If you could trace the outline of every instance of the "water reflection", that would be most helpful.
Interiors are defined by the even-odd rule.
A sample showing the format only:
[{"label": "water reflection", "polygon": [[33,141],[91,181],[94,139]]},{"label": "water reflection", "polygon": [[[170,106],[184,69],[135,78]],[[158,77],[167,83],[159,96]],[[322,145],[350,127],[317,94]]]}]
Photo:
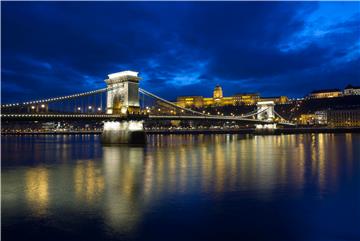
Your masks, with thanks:
[{"label": "water reflection", "polygon": [[[6,210],[3,214],[3,223],[17,217],[20,209],[23,216],[43,217],[50,216],[55,223],[63,211],[88,216],[99,217],[105,226],[113,233],[121,234],[134,232],[146,215],[164,200],[175,202],[182,199],[184,195],[201,194],[211,199],[220,199],[235,192],[238,199],[265,200],[274,200],[284,198],[294,198],[302,195],[308,187],[321,196],[337,192],[342,175],[341,166],[346,167],[347,175],[351,174],[354,159],[359,159],[359,153],[352,147],[359,144],[359,136],[326,134],[306,135],[253,136],[225,135],[198,135],[168,136],[154,135],[149,137],[149,143],[146,147],[114,146],[101,147],[97,138],[78,141],[77,137],[59,139],[55,142],[49,141],[42,144],[36,140],[23,142],[18,139],[5,141],[2,150],[3,163],[2,180],[2,196],[3,206]],[[14,157],[9,149],[13,146],[34,161],[30,164],[19,159],[15,160],[18,165],[14,166]],[[49,150],[55,150],[55,156],[51,156]],[[24,201],[28,210],[22,208]]]},{"label": "water reflection", "polygon": [[46,215],[49,203],[49,198],[48,181],[49,175],[47,169],[43,167],[39,167],[37,168],[32,168],[26,171],[25,178],[25,182],[26,186],[25,189],[25,194],[28,205],[32,211],[34,215],[39,216]]},{"label": "water reflection", "polygon": [[104,178],[102,174],[100,169],[97,168],[93,160],[79,160],[76,164],[74,172],[74,184],[76,197],[77,201],[84,201],[90,204],[94,201],[95,198],[99,198],[102,194],[105,186],[104,183]]},{"label": "water reflection", "polygon": [[103,200],[105,208],[104,213],[105,223],[114,230],[130,231],[138,221],[141,215],[142,209],[140,184],[142,173],[142,169],[144,157],[144,149],[137,147],[122,147],[117,146],[113,147],[103,147],[103,167],[106,190],[103,196]]}]

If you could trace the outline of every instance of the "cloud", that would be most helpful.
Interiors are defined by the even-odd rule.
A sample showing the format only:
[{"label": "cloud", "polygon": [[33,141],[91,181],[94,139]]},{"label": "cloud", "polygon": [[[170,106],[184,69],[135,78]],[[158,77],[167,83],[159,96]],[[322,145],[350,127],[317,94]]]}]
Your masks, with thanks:
[{"label": "cloud", "polygon": [[[30,99],[52,95],[63,95],[102,87],[107,74],[127,69],[138,70],[143,78],[141,83],[142,87],[173,100],[177,95],[196,94],[208,96],[216,83],[223,85],[225,93],[230,95],[238,92],[259,91],[267,95],[289,94],[295,96],[302,96],[313,89],[321,87],[342,87],[347,83],[357,84],[359,80],[359,60],[360,12],[351,6],[357,3],[340,4],[336,3],[252,2],[130,2],[3,2],[2,7],[2,83],[3,101]],[[323,18],[329,11],[344,11],[341,18]],[[12,94],[15,90],[22,91],[23,95]]]}]

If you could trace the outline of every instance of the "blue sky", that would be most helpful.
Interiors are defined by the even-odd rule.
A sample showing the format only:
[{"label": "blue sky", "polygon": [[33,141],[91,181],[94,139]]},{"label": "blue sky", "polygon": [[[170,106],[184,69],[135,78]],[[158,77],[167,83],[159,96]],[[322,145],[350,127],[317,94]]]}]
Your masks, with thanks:
[{"label": "blue sky", "polygon": [[344,88],[346,84],[360,85],[360,2],[2,2],[2,28],[1,65],[2,102],[8,102],[69,94],[105,87],[104,80],[107,74],[129,69],[139,71],[142,78],[141,87],[168,99],[174,99],[179,95],[199,95],[210,96],[215,84],[222,84],[225,95],[247,92],[259,92],[264,96],[287,95],[293,97],[300,97],[315,89],[328,88]]}]

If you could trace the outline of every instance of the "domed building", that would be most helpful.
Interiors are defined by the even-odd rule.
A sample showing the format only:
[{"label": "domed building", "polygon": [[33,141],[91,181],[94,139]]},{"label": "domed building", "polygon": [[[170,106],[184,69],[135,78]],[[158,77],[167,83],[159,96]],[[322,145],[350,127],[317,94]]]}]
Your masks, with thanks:
[{"label": "domed building", "polygon": [[216,87],[214,89],[213,94],[213,98],[215,101],[219,101],[223,98],[223,94],[222,87],[220,85],[216,85]]}]

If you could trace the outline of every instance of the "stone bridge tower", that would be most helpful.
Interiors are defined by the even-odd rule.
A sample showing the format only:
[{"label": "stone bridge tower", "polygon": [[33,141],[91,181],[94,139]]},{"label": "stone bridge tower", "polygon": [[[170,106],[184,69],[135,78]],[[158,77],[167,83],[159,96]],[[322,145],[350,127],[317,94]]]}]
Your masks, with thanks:
[{"label": "stone bridge tower", "polygon": [[129,113],[139,113],[140,109],[139,96],[139,81],[138,72],[130,71],[124,71],[116,73],[109,74],[107,79],[105,81],[109,89],[107,92],[107,105],[106,114],[123,114],[125,115]]},{"label": "stone bridge tower", "polygon": [[273,101],[259,101],[257,104],[257,113],[258,111],[257,118],[258,120],[271,121],[273,121],[274,117],[275,117],[274,112],[274,107],[275,105]]},{"label": "stone bridge tower", "polygon": [[107,107],[106,114],[119,114],[124,116],[112,121],[105,121],[101,139],[104,144],[141,144],[145,142],[146,138],[143,126],[143,120],[133,119],[131,114],[136,114],[140,112],[139,91],[139,81],[138,72],[130,71],[124,71],[112,74],[109,74],[107,79],[105,81],[108,87],[107,96]]},{"label": "stone bridge tower", "polygon": [[[275,117],[274,107],[275,105],[274,101],[259,101],[257,104],[257,110],[258,114],[257,115],[257,119],[263,121],[273,122]],[[257,124],[256,127],[258,129],[264,129],[262,128],[269,129],[276,129],[276,124],[274,123],[271,123],[267,124]]]}]

